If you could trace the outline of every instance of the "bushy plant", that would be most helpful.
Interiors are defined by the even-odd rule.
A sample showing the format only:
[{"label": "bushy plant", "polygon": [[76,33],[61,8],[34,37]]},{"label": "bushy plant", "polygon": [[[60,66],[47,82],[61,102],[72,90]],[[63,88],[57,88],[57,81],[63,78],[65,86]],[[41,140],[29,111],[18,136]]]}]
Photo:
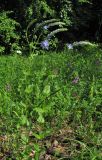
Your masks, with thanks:
[{"label": "bushy plant", "polygon": [[19,47],[19,41],[20,37],[16,30],[17,29],[15,28],[20,26],[18,22],[17,22],[13,19],[8,16],[13,12],[7,11],[9,12],[5,11],[2,11],[4,12],[0,12],[0,53],[3,54],[1,53],[6,52],[6,54],[9,54],[12,50],[12,52],[18,49]]},{"label": "bushy plant", "polygon": [[[26,34],[26,38],[30,49],[30,52],[34,52],[35,50],[41,46],[43,49],[47,49],[48,51],[49,45],[50,44],[54,43],[50,41],[55,35],[56,34],[60,32],[64,32],[67,31],[67,27],[63,27],[67,25],[63,22],[59,22],[61,21],[57,19],[49,19],[51,20],[46,20],[40,23],[37,23],[37,20],[34,20],[30,22],[27,28]],[[31,28],[34,24],[35,22],[35,25],[31,31],[30,30]],[[52,28],[55,27],[55,29],[54,30],[50,30],[50,28]],[[56,27],[56,26],[58,26],[57,30]],[[56,41],[57,43],[57,38]],[[56,43],[55,46],[56,48]],[[54,42],[55,44],[55,41]]]}]

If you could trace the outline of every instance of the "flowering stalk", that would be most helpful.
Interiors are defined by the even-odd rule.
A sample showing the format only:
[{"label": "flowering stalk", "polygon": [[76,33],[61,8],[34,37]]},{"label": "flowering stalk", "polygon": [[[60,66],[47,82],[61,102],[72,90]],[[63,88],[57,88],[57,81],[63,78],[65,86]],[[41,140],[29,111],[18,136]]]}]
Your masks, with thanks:
[{"label": "flowering stalk", "polygon": [[53,31],[49,34],[47,36],[48,38],[51,37],[56,34],[60,32],[67,31],[69,29],[65,28],[59,28],[61,29],[57,29]]},{"label": "flowering stalk", "polygon": [[35,32],[33,33],[37,32],[38,29],[50,23],[55,22],[60,20],[54,19],[50,19],[52,20],[47,20],[41,23],[37,24],[35,28]]},{"label": "flowering stalk", "polygon": [[49,23],[48,28],[53,26],[58,25],[60,26],[67,25],[63,22],[55,22],[50,24]]},{"label": "flowering stalk", "polygon": [[[34,40],[34,36],[36,36],[36,33],[38,33],[37,31],[41,29],[42,29],[42,26],[44,30],[46,30],[50,27],[58,25],[60,28],[57,29],[53,31],[47,35],[47,39],[48,41],[51,37],[51,36],[55,35],[55,34],[60,32],[67,31],[67,28],[63,28],[63,26],[67,25],[63,22],[61,22],[57,19],[49,19],[51,20],[47,20],[41,23],[38,23],[36,24],[34,29],[33,30],[33,35],[34,35],[32,39],[32,41],[30,35],[28,38],[28,31],[31,26],[37,21],[35,20],[33,20],[33,21],[29,23],[28,28],[27,26],[26,37],[27,41],[30,48],[30,51],[34,51],[36,47],[37,43],[38,45],[39,43],[40,38],[43,34],[43,31],[41,31],[39,36],[35,39]],[[45,40],[40,43],[41,45],[42,43],[41,47],[44,48],[42,49],[48,49],[49,46],[47,45],[47,48],[46,47],[45,45],[44,47],[45,42],[44,44],[45,41]],[[47,33],[46,31],[45,35]],[[30,38],[30,42],[29,40]]]},{"label": "flowering stalk", "polygon": [[94,44],[88,41],[78,41],[80,42],[75,42],[74,41],[73,46],[84,46],[85,45],[96,46],[96,44]]}]

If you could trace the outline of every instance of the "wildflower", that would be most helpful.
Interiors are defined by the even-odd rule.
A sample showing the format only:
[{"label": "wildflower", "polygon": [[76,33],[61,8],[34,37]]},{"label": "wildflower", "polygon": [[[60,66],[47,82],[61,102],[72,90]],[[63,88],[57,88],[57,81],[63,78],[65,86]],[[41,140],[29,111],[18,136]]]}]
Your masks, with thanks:
[{"label": "wildflower", "polygon": [[44,26],[43,29],[46,30],[48,29],[48,26]]},{"label": "wildflower", "polygon": [[69,49],[73,49],[73,45],[68,43],[66,44],[68,48]]},{"label": "wildflower", "polygon": [[19,50],[17,50],[16,53],[21,55],[23,53]]},{"label": "wildflower", "polygon": [[41,42],[41,46],[43,49],[47,49],[48,51],[49,47],[49,41],[47,40],[45,40]]},{"label": "wildflower", "polygon": [[79,77],[75,77],[75,78],[72,82],[73,84],[77,84],[79,80]]},{"label": "wildflower", "polygon": [[88,41],[78,41],[80,42],[75,42],[74,41],[73,46],[83,46],[87,45],[95,47],[99,45],[92,43]]}]

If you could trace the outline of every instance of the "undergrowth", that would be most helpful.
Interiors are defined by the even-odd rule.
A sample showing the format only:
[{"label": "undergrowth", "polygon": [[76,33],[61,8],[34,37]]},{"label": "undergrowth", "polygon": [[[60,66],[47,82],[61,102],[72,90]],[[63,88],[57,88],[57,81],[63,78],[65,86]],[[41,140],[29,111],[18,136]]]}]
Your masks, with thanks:
[{"label": "undergrowth", "polygon": [[31,159],[38,160],[51,160],[59,160],[63,159],[76,160],[102,160],[102,57],[101,50],[91,50],[87,52],[69,51],[65,51],[62,53],[51,53],[43,55],[31,55],[29,58],[16,55],[12,56],[1,56],[0,59],[0,144],[0,152],[0,159],[20,160],[27,160]]}]

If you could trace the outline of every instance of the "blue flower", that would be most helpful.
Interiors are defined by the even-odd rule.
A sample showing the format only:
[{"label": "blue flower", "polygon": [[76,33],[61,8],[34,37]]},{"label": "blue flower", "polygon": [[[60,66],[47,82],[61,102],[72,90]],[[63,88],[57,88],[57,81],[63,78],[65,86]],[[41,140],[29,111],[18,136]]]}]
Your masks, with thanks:
[{"label": "blue flower", "polygon": [[41,46],[43,49],[47,49],[48,51],[49,47],[49,41],[47,40],[45,40],[41,42]]}]

